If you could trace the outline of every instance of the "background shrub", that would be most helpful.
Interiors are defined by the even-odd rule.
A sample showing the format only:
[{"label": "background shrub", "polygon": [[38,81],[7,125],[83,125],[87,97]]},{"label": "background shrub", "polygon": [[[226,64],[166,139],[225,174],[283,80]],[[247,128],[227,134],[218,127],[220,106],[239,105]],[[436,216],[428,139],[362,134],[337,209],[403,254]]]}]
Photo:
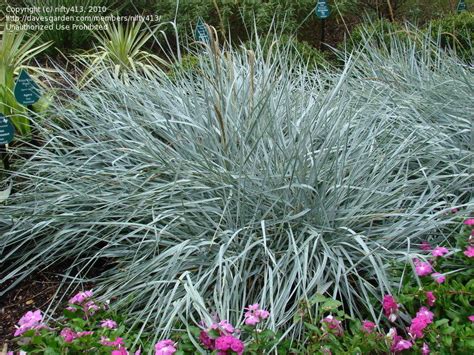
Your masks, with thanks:
[{"label": "background shrub", "polygon": [[463,13],[431,21],[429,28],[434,38],[438,37],[442,47],[452,49],[462,58],[468,61],[472,61],[474,58],[473,54],[474,32],[474,13],[470,12],[463,12]]}]

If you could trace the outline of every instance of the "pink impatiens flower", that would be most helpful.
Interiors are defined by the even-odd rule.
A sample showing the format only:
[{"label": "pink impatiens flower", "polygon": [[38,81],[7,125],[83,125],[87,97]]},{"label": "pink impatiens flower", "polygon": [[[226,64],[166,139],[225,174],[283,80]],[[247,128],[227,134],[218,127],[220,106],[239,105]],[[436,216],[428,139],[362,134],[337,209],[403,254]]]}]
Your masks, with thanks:
[{"label": "pink impatiens flower", "polygon": [[434,249],[433,248],[432,255],[435,257],[441,257],[448,253],[449,251],[448,249],[444,247],[439,247],[439,246]]},{"label": "pink impatiens flower", "polygon": [[202,345],[207,349],[213,351],[211,350],[215,350],[215,340],[210,337],[206,331],[202,330],[201,331],[199,337],[199,339]]},{"label": "pink impatiens flower", "polygon": [[401,352],[405,350],[410,349],[413,345],[411,341],[405,340],[400,337],[396,337],[400,339],[398,339],[392,344],[391,351],[396,353],[397,352]]},{"label": "pink impatiens flower", "polygon": [[421,249],[425,251],[429,251],[433,248],[432,247],[427,241],[423,241],[420,246]]},{"label": "pink impatiens flower", "polygon": [[367,320],[364,320],[362,323],[362,331],[366,332],[367,333],[372,333],[376,326],[375,323],[372,322]]},{"label": "pink impatiens flower", "polygon": [[433,320],[434,316],[434,314],[425,307],[421,307],[417,313],[416,312],[416,317],[423,317],[428,320],[429,320],[430,324]]},{"label": "pink impatiens flower", "polygon": [[383,307],[385,315],[386,315],[391,322],[393,322],[397,319],[398,309],[398,305],[395,300],[393,296],[389,295],[385,295],[383,299]]},{"label": "pink impatiens flower", "polygon": [[421,350],[423,351],[421,351],[422,355],[428,355],[430,354],[430,350],[428,344],[425,343],[424,342]]},{"label": "pink impatiens flower", "polygon": [[418,276],[426,276],[432,273],[433,271],[430,263],[426,262],[418,261],[420,260],[416,259],[414,260],[415,266],[415,271]]},{"label": "pink impatiens flower", "polygon": [[215,347],[218,352],[219,355],[223,355],[227,354],[228,351],[232,351],[238,354],[239,355],[243,354],[244,349],[244,345],[243,342],[236,338],[230,335],[223,335],[225,336],[218,337],[215,342]]},{"label": "pink impatiens flower", "polygon": [[415,339],[423,337],[423,332],[426,327],[433,322],[434,314],[425,307],[421,307],[417,313],[415,318],[413,318],[410,326],[408,330],[411,337]]},{"label": "pink impatiens flower", "polygon": [[[206,349],[211,350],[216,350],[216,338],[224,336],[231,336],[235,333],[237,333],[237,331],[228,320],[223,320],[221,321],[212,323],[209,327],[203,322],[201,322],[201,326],[206,328],[200,331],[199,339],[201,343]],[[252,312],[256,311],[259,307],[252,307]]]},{"label": "pink impatiens flower", "polygon": [[15,330],[14,336],[18,336],[24,333],[29,330],[34,329],[38,329],[44,327],[44,324],[41,323],[43,318],[40,310],[35,310],[37,311],[30,311],[23,315],[18,322],[19,327],[17,327],[16,332]]},{"label": "pink impatiens flower", "polygon": [[466,250],[464,251],[464,255],[465,255],[470,258],[474,257],[474,247],[472,246],[468,246]]},{"label": "pink impatiens flower", "polygon": [[436,300],[436,298],[433,293],[432,291],[427,291],[425,294],[425,295],[427,299],[428,306],[432,307],[434,304]]},{"label": "pink impatiens flower", "polygon": [[445,276],[442,274],[438,273],[434,273],[431,275],[436,282],[440,284],[445,282]]},{"label": "pink impatiens flower", "polygon": [[155,344],[155,355],[168,355],[173,354],[177,351],[176,347],[176,343],[169,339],[164,339],[166,340],[162,340]]},{"label": "pink impatiens flower", "polygon": [[100,342],[102,345],[116,347],[120,347],[124,346],[124,343],[123,338],[119,337],[118,337],[113,341],[111,341],[105,337],[102,337]]},{"label": "pink impatiens flower", "polygon": [[79,336],[72,330],[68,328],[65,328],[61,330],[60,335],[64,340],[66,343],[70,343]]},{"label": "pink impatiens flower", "polygon": [[93,296],[93,291],[91,290],[87,291],[81,291],[71,298],[68,302],[70,304],[80,304],[89,299]]},{"label": "pink impatiens flower", "polygon": [[470,219],[466,219],[463,223],[466,225],[474,225],[474,218],[468,218]]},{"label": "pink impatiens flower", "polygon": [[129,355],[128,350],[122,347],[121,348],[113,350],[111,353],[111,355]]},{"label": "pink impatiens flower", "polygon": [[81,337],[91,335],[93,334],[93,331],[89,331],[75,332],[71,329],[69,328],[65,328],[61,330],[60,335],[66,343],[70,343],[74,340]]},{"label": "pink impatiens flower", "polygon": [[468,315],[468,319],[472,322],[474,322],[474,315],[470,315],[469,317]]},{"label": "pink impatiens flower", "polygon": [[102,328],[115,329],[117,328],[117,323],[114,321],[110,319],[105,319],[107,320],[102,320],[100,325]]},{"label": "pink impatiens flower", "polygon": [[246,308],[244,309],[248,311],[244,314],[245,319],[244,321],[246,325],[254,326],[255,325],[259,323],[264,319],[266,319],[270,316],[269,312],[263,309],[262,310],[257,302],[256,304],[250,305]]}]

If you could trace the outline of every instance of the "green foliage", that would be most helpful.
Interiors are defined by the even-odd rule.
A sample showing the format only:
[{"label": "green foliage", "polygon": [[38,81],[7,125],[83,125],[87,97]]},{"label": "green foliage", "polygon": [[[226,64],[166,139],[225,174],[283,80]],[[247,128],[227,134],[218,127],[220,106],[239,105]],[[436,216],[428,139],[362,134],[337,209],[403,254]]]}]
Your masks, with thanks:
[{"label": "green foliage", "polygon": [[[472,245],[472,238],[469,239],[472,228],[465,228],[456,239],[454,245],[445,245],[456,251],[442,257],[433,257],[425,253],[424,257],[431,260],[433,269],[446,275],[446,281],[440,284],[436,282],[431,276],[420,277],[415,279],[410,275],[402,277],[403,285],[398,299],[409,314],[414,315],[421,306],[427,306],[426,292],[431,291],[436,299],[431,310],[434,314],[434,322],[425,333],[424,341],[430,344],[431,350],[443,353],[466,353],[474,351],[474,327],[468,318],[473,312],[472,304],[474,297],[474,258],[469,258],[463,253],[468,245]],[[403,272],[403,267],[397,265],[393,270],[397,279]]]},{"label": "green foliage", "polygon": [[105,34],[96,33],[95,36],[99,44],[95,49],[77,57],[87,67],[82,79],[82,84],[87,83],[100,76],[102,72],[110,72],[114,77],[128,84],[130,74],[136,74],[140,73],[148,77],[152,77],[156,75],[160,72],[158,65],[167,66],[166,62],[158,56],[147,51],[143,50],[144,45],[154,36],[159,27],[143,30],[141,21],[124,25],[111,23]]},{"label": "green foliage", "polygon": [[[34,326],[16,338],[17,346],[28,353],[55,354],[80,354],[84,353],[109,354],[114,350],[121,349],[140,349],[144,354],[151,350],[136,337],[134,330],[124,326],[122,317],[114,312],[110,311],[107,305],[92,299],[87,299],[81,303],[69,304],[61,316],[47,324],[42,322]],[[104,320],[113,321],[107,327],[103,326]],[[104,340],[110,343],[116,342],[116,345],[106,344]]]},{"label": "green foliage", "polygon": [[474,42],[474,12],[462,12],[464,13],[454,15],[437,20],[431,22],[427,30],[431,32],[433,37],[438,38],[442,46],[453,50],[462,58],[467,61],[472,62],[474,58],[473,46]]},{"label": "green foliage", "polygon": [[340,48],[344,48],[349,51],[356,49],[359,50],[365,46],[368,42],[377,47],[389,46],[394,36],[398,39],[402,39],[407,36],[403,26],[385,19],[381,19],[371,22],[363,23],[356,26],[347,40],[339,45]]},{"label": "green foliage", "polygon": [[303,23],[304,25],[303,32],[312,32],[308,35],[302,34],[302,40],[314,40],[314,29],[317,25],[317,20],[314,15],[315,2],[311,0],[301,0],[297,1],[287,0],[272,0],[268,1],[256,0],[223,0],[217,1],[213,0],[197,1],[199,0],[180,1],[178,8],[175,0],[163,0],[157,6],[157,13],[163,16],[163,21],[173,21],[175,17],[179,32],[182,36],[186,33],[191,34],[191,26],[195,25],[197,17],[202,17],[207,23],[217,28],[219,33],[222,37],[229,38],[235,43],[249,40],[254,30],[259,35],[265,35],[271,29],[286,35],[294,35]]},{"label": "green foliage", "polygon": [[290,63],[302,63],[307,66],[310,70],[319,67],[330,67],[329,56],[326,52],[322,52],[306,42],[298,41],[295,37],[286,35],[276,36],[271,36],[270,35],[256,41],[254,40],[249,41],[244,44],[245,49],[258,50],[259,45],[263,44],[261,50],[264,56],[268,56],[270,51],[274,51],[276,56],[281,55],[289,60]]},{"label": "green foliage", "polygon": [[[49,43],[37,44],[40,35],[31,35],[24,31],[17,31],[7,30],[5,26],[0,32],[0,112],[9,117],[20,135],[27,137],[30,132],[30,124],[26,112],[26,108],[18,103],[15,98],[13,93],[16,77],[22,68],[27,69],[38,74],[43,75],[47,74],[48,70],[42,70],[36,67],[28,65],[31,60],[49,46]],[[37,108],[44,108],[45,104],[45,98],[34,106]],[[3,25],[8,27],[8,24]]]}]

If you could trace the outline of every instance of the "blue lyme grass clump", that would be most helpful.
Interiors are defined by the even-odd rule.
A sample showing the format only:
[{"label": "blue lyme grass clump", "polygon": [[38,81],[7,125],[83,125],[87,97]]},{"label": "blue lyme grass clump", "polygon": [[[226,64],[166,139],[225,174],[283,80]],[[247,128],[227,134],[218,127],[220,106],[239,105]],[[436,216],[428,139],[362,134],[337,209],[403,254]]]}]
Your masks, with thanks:
[{"label": "blue lyme grass clump", "polygon": [[472,90],[474,83],[472,69],[440,50],[427,39],[408,41],[395,40],[388,49],[369,45],[350,58],[343,69],[309,71],[304,65],[286,57],[288,51],[275,45],[268,55],[234,49],[222,53],[215,48],[201,55],[199,67],[191,73],[179,72],[171,78],[163,74],[147,79],[134,75],[124,84],[105,71],[85,89],[69,88],[69,99],[53,108],[50,119],[38,128],[47,143],[28,160],[20,163],[16,175],[16,192],[0,210],[1,220],[12,227],[0,237],[1,262],[7,261],[0,283],[68,259],[68,274],[79,279],[96,263],[106,261],[110,267],[94,279],[98,293],[107,299],[119,296],[115,306],[139,329],[155,328],[155,341],[168,335],[177,320],[211,321],[209,310],[237,325],[246,304],[257,303],[272,311],[266,325],[297,339],[303,327],[292,322],[300,302],[319,292],[343,300],[346,313],[355,316],[370,315],[373,320],[381,315],[372,304],[397,285],[386,270],[395,260],[404,260],[417,243],[428,238],[438,243],[451,235],[454,216],[448,212],[454,207],[469,212],[473,205],[469,195],[472,178]]}]

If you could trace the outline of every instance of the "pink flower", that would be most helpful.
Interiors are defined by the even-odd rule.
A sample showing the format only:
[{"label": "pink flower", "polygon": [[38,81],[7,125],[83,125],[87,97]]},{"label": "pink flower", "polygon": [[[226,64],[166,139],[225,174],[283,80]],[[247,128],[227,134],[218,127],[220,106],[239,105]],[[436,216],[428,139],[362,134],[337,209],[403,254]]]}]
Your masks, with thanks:
[{"label": "pink flower", "polygon": [[124,346],[123,338],[119,337],[118,337],[113,341],[111,341],[105,337],[102,337],[100,342],[102,345],[116,347],[120,347]]},{"label": "pink flower", "polygon": [[256,304],[249,305],[246,309],[248,309],[250,311],[258,311],[256,310],[260,309],[260,307],[258,303],[254,303]]},{"label": "pink flower", "polygon": [[418,312],[417,311],[416,317],[423,317],[429,321],[430,324],[433,321],[434,315],[434,314],[425,307],[421,307]]},{"label": "pink flower", "polygon": [[37,310],[33,312],[31,311],[27,312],[26,314],[22,316],[18,323],[20,326],[28,324],[37,324],[41,323],[42,319],[42,315],[40,310]]},{"label": "pink flower", "polygon": [[436,298],[433,293],[432,291],[428,291],[425,293],[427,300],[428,306],[433,306],[436,300]]},{"label": "pink flower", "polygon": [[68,328],[65,328],[61,330],[60,335],[64,340],[66,343],[70,343],[79,336],[72,330]]},{"label": "pink flower", "polygon": [[386,336],[389,339],[394,340],[398,335],[397,336],[397,332],[396,328],[390,328],[389,331]]},{"label": "pink flower", "polygon": [[164,339],[166,340],[162,340],[155,344],[155,355],[166,355],[173,354],[177,351],[176,347],[176,343],[169,339]]},{"label": "pink flower", "polygon": [[397,318],[398,310],[398,306],[393,296],[389,295],[385,295],[383,299],[383,307],[385,315],[387,316],[390,321],[394,322]]},{"label": "pink flower", "polygon": [[436,282],[440,284],[445,282],[445,276],[442,274],[438,273],[434,273],[431,275]]},{"label": "pink flower", "polygon": [[270,315],[270,314],[267,310],[261,309],[258,303],[251,305],[244,309],[248,311],[244,313],[245,320],[245,324],[250,326],[254,326],[259,323],[264,319],[267,319]]},{"label": "pink flower", "polygon": [[79,332],[78,331],[77,336],[80,337],[91,335],[95,333],[92,331],[81,331],[83,332]]},{"label": "pink flower", "polygon": [[435,257],[441,257],[448,253],[449,251],[448,249],[444,247],[440,247],[438,246],[432,251],[432,255]]},{"label": "pink flower", "polygon": [[432,247],[427,241],[423,241],[420,246],[421,249],[425,251],[429,251],[433,248]]},{"label": "pink flower", "polygon": [[128,351],[124,348],[122,347],[117,349],[116,349],[111,352],[111,355],[128,355]]},{"label": "pink flower", "polygon": [[472,246],[468,246],[466,250],[464,251],[464,255],[465,255],[470,258],[474,257],[474,247]]},{"label": "pink flower", "polygon": [[91,290],[87,291],[81,291],[71,298],[68,303],[73,304],[80,304],[87,300],[93,296],[93,291]]},{"label": "pink flower", "polygon": [[249,316],[245,318],[245,324],[250,326],[254,326],[260,322],[260,321],[259,317],[253,315],[249,315]]},{"label": "pink flower", "polygon": [[244,345],[243,342],[236,338],[227,334],[216,339],[215,344],[215,346],[216,350],[220,350],[218,354],[227,354],[227,351],[232,351],[240,355],[243,354],[244,349]]},{"label": "pink flower", "polygon": [[110,319],[105,319],[107,320],[102,320],[100,325],[102,328],[115,329],[117,328],[117,323],[114,321]]},{"label": "pink flower", "polygon": [[37,311],[30,311],[23,315],[18,322],[19,328],[18,326],[15,332],[13,336],[17,336],[21,335],[27,331],[33,329],[39,329],[44,327],[45,325],[41,323],[43,318],[40,310],[35,310]]},{"label": "pink flower", "polygon": [[375,323],[372,322],[367,320],[364,320],[362,323],[362,330],[367,333],[372,333],[376,326]]},{"label": "pink flower", "polygon": [[452,208],[451,211],[453,214],[458,212],[459,210],[456,208]]},{"label": "pink flower", "polygon": [[322,323],[326,324],[329,330],[333,330],[335,331],[335,335],[340,336],[343,334],[343,329],[341,323],[342,322],[338,320],[331,315],[329,315],[321,320]]},{"label": "pink flower", "polygon": [[201,330],[200,334],[199,339],[202,345],[207,349],[213,351],[211,350],[215,350],[215,340],[210,337],[209,336],[207,332],[203,330]]},{"label": "pink flower", "polygon": [[474,322],[474,315],[470,315],[469,317],[468,315],[468,319],[472,322]]},{"label": "pink flower", "polygon": [[474,225],[474,218],[468,218],[470,219],[466,219],[463,223],[466,225]]},{"label": "pink flower", "polygon": [[86,310],[90,312],[92,314],[96,313],[94,312],[100,309],[100,307],[96,305],[93,301],[90,301],[85,304],[85,306]]},{"label": "pink flower", "polygon": [[426,327],[433,322],[434,314],[425,307],[421,307],[417,313],[415,318],[413,318],[410,326],[408,330],[411,337],[415,339],[423,337],[423,332]]},{"label": "pink flower", "polygon": [[416,259],[414,260],[415,266],[415,270],[417,275],[420,276],[426,276],[432,273],[432,271],[433,271],[430,263],[426,262],[422,262]]},{"label": "pink flower", "polygon": [[410,349],[413,345],[410,341],[402,339],[400,338],[402,337],[397,337],[401,339],[397,339],[392,345],[391,350],[394,352],[401,352],[404,350]]},{"label": "pink flower", "polygon": [[218,323],[220,329],[225,333],[232,334],[235,330],[234,328],[229,321],[225,320],[223,320]]},{"label": "pink flower", "polygon": [[266,319],[270,316],[270,312],[266,311],[268,310],[258,309],[260,310],[255,311],[255,315],[260,318],[262,319]]},{"label": "pink flower", "polygon": [[428,344],[424,343],[423,342],[422,351],[422,355],[428,355],[430,354],[430,350]]}]

